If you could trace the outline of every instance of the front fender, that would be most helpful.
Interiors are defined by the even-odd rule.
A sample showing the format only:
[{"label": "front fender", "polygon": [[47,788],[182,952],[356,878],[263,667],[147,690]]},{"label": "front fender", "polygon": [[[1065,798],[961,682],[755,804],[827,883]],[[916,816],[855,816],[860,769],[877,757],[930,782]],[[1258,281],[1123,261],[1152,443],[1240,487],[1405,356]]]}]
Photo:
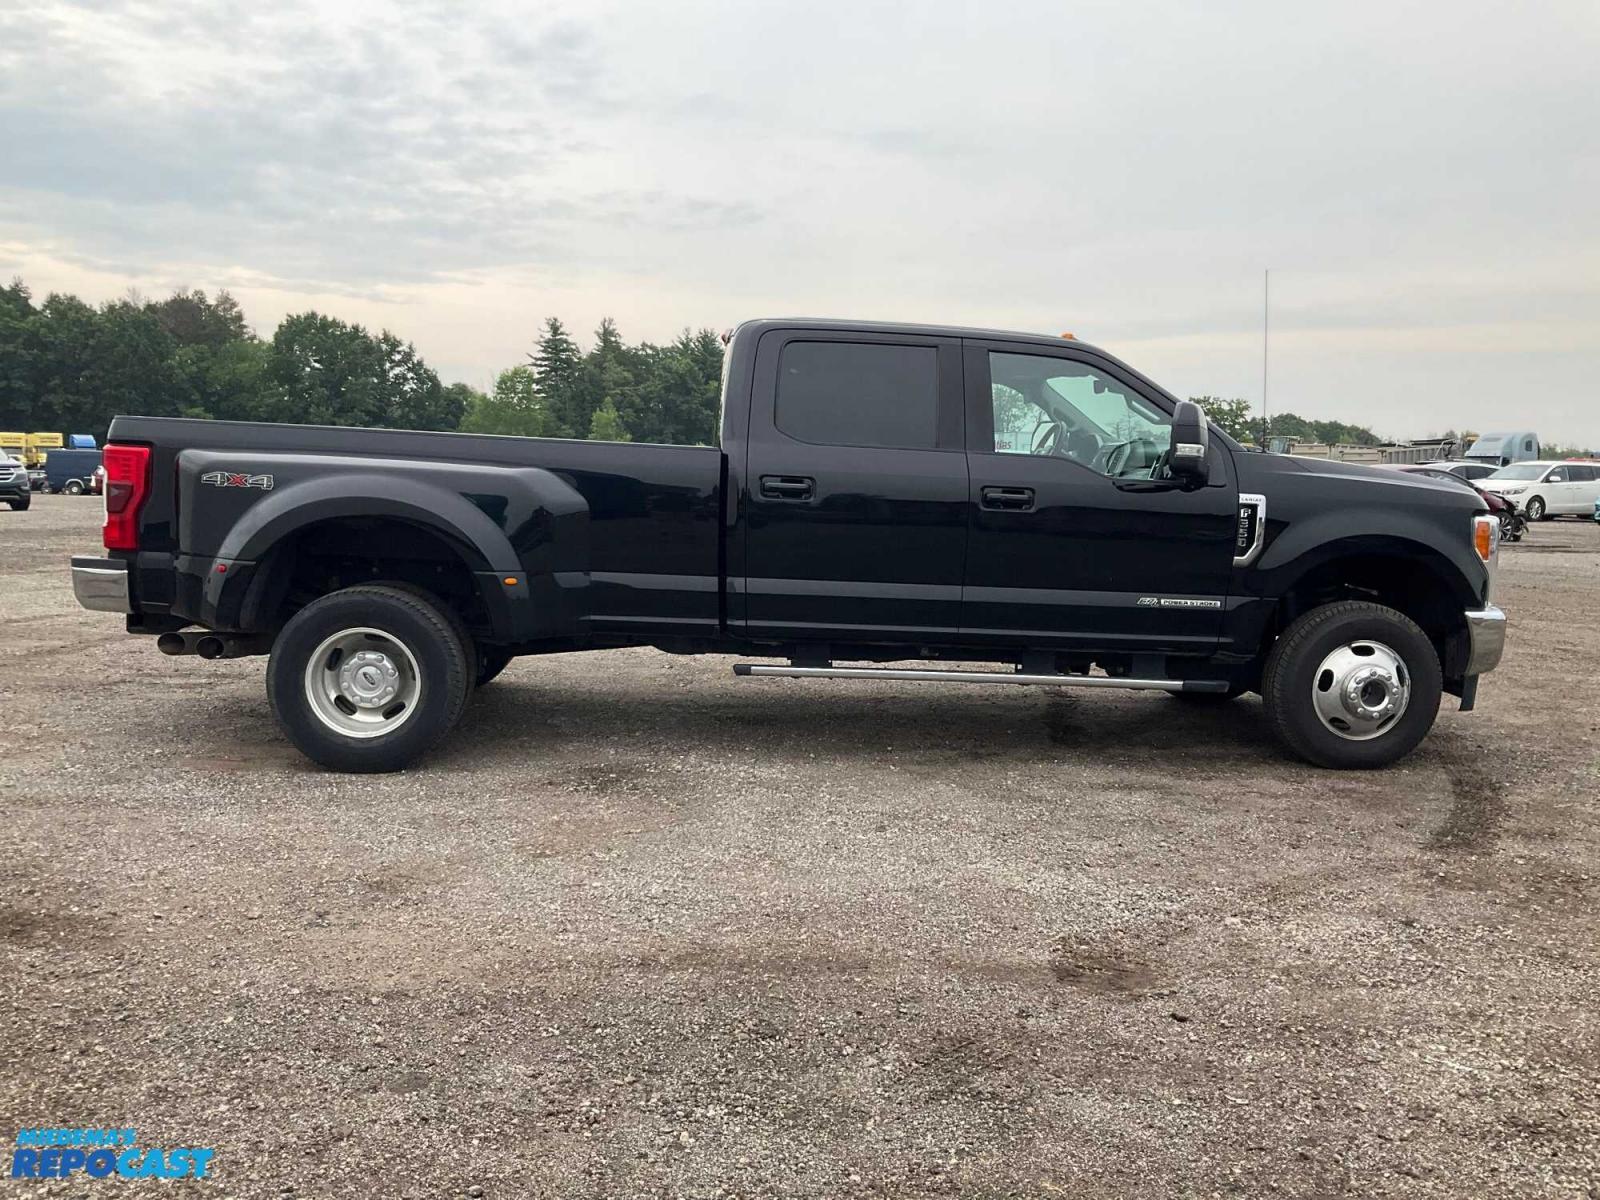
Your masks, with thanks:
[{"label": "front fender", "polygon": [[1451,536],[1435,511],[1424,516],[1403,511],[1362,512],[1340,509],[1304,516],[1273,529],[1270,514],[1267,546],[1252,570],[1248,590],[1261,596],[1280,597],[1309,572],[1336,559],[1358,555],[1390,557],[1415,569],[1425,569],[1435,575],[1463,610],[1479,606],[1487,592],[1488,571],[1473,547],[1471,513],[1463,515],[1459,537]]}]

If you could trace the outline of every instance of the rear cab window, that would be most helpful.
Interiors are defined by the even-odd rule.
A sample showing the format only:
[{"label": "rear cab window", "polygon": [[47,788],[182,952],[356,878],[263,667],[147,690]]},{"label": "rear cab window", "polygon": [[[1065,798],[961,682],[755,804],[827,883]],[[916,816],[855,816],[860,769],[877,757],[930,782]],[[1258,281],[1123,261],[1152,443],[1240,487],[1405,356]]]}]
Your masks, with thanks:
[{"label": "rear cab window", "polygon": [[779,361],[774,422],[777,429],[792,439],[815,444],[910,449],[935,449],[939,442],[939,356],[935,346],[795,340],[784,345]]}]

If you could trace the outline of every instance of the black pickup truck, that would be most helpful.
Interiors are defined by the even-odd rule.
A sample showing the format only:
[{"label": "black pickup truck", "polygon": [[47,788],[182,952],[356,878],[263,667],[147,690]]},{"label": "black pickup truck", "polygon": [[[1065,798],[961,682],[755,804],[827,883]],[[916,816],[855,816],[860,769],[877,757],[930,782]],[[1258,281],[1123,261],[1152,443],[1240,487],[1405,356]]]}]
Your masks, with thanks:
[{"label": "black pickup truck", "polygon": [[1430,730],[1445,691],[1471,708],[1478,678],[1501,658],[1505,616],[1490,602],[1499,530],[1471,492],[1416,476],[1247,451],[1178,399],[1111,355],[1075,340],[961,328],[767,319],[738,327],[726,355],[720,449],[119,416],[105,448],[107,558],[73,558],[74,590],[86,608],[126,613],[129,632],[154,635],[163,652],[215,658],[268,653],[267,694],[288,738],[315,761],[342,771],[392,771],[413,761],[453,727],[470,695],[516,656],[647,644],[672,653],[722,653],[788,661],[734,666],[736,674],[1159,689],[1198,702],[1260,691],[1271,726],[1289,750],[1322,767],[1380,767],[1411,751]]}]

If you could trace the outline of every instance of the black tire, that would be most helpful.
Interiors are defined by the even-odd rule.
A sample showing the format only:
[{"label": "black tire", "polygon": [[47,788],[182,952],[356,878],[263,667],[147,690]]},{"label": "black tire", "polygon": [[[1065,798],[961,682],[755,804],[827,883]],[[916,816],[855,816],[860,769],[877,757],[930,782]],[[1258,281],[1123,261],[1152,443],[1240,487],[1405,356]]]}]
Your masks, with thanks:
[{"label": "black tire", "polygon": [[8,503],[13,511],[24,511],[28,510],[31,504],[31,496],[26,496],[10,500]]},{"label": "black tire", "polygon": [[[1429,732],[1437,716],[1442,689],[1442,673],[1436,649],[1425,633],[1403,613],[1374,603],[1353,601],[1324,605],[1298,617],[1277,640],[1268,656],[1261,693],[1276,736],[1289,751],[1315,765],[1335,769],[1371,769],[1390,765],[1414,749]],[[1410,693],[1406,708],[1380,733],[1369,740],[1349,740],[1323,724],[1313,702],[1313,687],[1325,658],[1340,647],[1365,640],[1383,643],[1399,657],[1409,675]]]},{"label": "black tire", "polygon": [[1523,509],[1525,517],[1528,521],[1536,521],[1548,519],[1546,512],[1546,505],[1542,497],[1534,496],[1529,499]]},{"label": "black tire", "polygon": [[81,480],[71,479],[62,488],[63,493],[69,495],[79,495],[83,494],[85,490],[85,486]]},{"label": "black tire", "polygon": [[[379,584],[342,589],[312,602],[293,616],[274,641],[267,671],[267,691],[273,710],[290,741],[312,760],[332,770],[362,773],[387,772],[403,769],[435,745],[457,722],[471,688],[470,658],[450,617],[435,601],[409,590]],[[351,629],[373,629],[402,646],[415,662],[418,684],[414,709],[391,731],[365,737],[349,736],[332,727],[315,709],[305,682],[312,657],[328,638]]]},{"label": "black tire", "polygon": [[498,647],[480,647],[478,653],[478,667],[475,684],[480,687],[490,682],[500,674],[514,657],[511,653]]},{"label": "black tire", "polygon": [[383,586],[414,595],[436,608],[449,621],[466,653],[468,664],[478,664],[477,668],[469,672],[469,695],[478,682],[481,674],[481,651],[474,639],[466,622],[455,608],[422,586],[401,581],[381,580],[375,582],[373,586]]}]

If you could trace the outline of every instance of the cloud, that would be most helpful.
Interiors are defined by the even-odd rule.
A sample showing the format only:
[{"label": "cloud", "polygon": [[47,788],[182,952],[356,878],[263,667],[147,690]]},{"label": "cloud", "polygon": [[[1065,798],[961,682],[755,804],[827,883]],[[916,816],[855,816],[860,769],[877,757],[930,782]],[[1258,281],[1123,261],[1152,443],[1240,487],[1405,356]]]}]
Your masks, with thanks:
[{"label": "cloud", "polygon": [[80,254],[158,269],[175,255],[204,262],[251,263],[254,269],[335,290],[426,281],[495,264],[575,262],[587,236],[600,229],[690,230],[758,220],[757,206],[633,184],[593,188],[570,168],[616,101],[589,30],[562,17],[537,27],[462,15],[457,5],[410,6],[327,22],[315,4],[264,9],[198,4],[167,9],[132,4],[110,8],[49,8],[15,12],[6,20],[0,122],[12,130],[0,220],[41,237],[69,230]]}]

